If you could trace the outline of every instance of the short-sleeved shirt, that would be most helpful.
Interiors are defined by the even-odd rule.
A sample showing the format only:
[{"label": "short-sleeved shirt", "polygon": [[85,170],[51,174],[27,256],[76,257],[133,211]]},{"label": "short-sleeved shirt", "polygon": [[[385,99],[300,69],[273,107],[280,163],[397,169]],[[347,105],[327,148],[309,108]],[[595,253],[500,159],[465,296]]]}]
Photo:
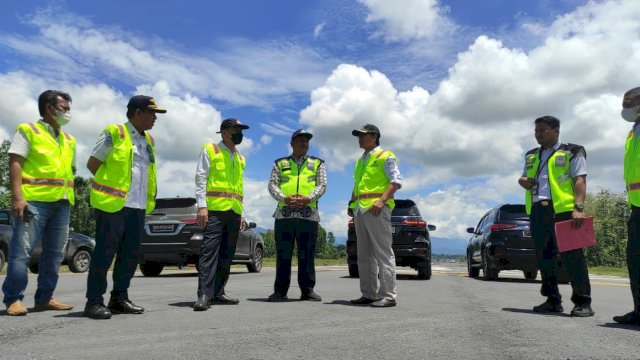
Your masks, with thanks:
[{"label": "short-sleeved shirt", "polygon": [[[148,186],[148,169],[151,163],[151,150],[146,140],[145,134],[138,131],[130,121],[125,124],[129,132],[133,146],[133,158],[131,183],[124,206],[129,208],[138,209],[146,209]],[[103,163],[113,149],[111,134],[108,130],[104,130],[99,136],[91,154],[90,155]]]},{"label": "short-sleeved shirt", "polygon": [[[534,203],[542,200],[547,200],[551,199],[551,192],[549,182],[548,167],[544,166],[540,171],[536,180],[538,183],[538,195],[533,195],[532,200]],[[570,168],[569,172],[573,180],[578,176],[587,175],[586,162],[585,156],[581,151],[570,160]],[[551,149],[540,149],[540,164],[545,164],[548,158],[560,147],[561,143],[559,140]],[[526,164],[525,164],[522,176],[527,176]]]}]

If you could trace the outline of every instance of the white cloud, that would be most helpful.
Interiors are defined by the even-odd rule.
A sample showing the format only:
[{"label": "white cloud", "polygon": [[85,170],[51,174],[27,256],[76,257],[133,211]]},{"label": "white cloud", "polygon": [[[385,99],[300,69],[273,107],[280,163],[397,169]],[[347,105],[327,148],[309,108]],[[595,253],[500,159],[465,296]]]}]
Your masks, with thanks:
[{"label": "white cloud", "polygon": [[260,140],[262,144],[267,145],[271,143],[273,138],[270,136],[265,134],[261,136]]},{"label": "white cloud", "polygon": [[326,24],[326,22],[322,22],[314,27],[314,29],[313,33],[315,38],[318,38],[320,35]]},{"label": "white cloud", "polygon": [[401,1],[385,0],[358,0],[369,8],[369,13],[367,17],[367,22],[376,22],[381,21],[384,25],[384,35],[387,40],[396,41],[431,38],[437,35],[450,32],[455,26],[446,16],[448,9],[440,5],[438,0],[405,0]]}]

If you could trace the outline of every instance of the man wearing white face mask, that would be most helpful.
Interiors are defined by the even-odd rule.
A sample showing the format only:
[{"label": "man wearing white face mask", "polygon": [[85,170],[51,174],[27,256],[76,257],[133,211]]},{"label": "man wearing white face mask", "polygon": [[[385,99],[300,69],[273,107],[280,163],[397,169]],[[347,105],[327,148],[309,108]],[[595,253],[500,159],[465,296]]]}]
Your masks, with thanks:
[{"label": "man wearing white face mask", "polygon": [[39,271],[37,290],[35,294],[35,310],[71,310],[73,306],[61,303],[52,297],[58,280],[58,270],[63,258],[63,253],[68,237],[70,213],[70,205],[74,203],[75,138],[60,129],[70,121],[70,107],[72,99],[69,94],[55,90],[47,90],[40,95],[38,101],[39,112],[42,118],[34,123],[24,123],[19,125],[9,151],[9,169],[12,197],[11,209],[13,232],[9,252],[7,275],[3,284],[4,302],[7,307],[7,316],[27,315],[27,306],[22,302],[28,279],[27,269],[35,243],[40,238],[42,245],[42,252],[38,267]]},{"label": "man wearing white face mask", "polygon": [[638,161],[640,154],[640,146],[638,146],[638,141],[640,129],[640,86],[626,92],[623,99],[621,116],[627,121],[634,123],[632,128],[628,134],[625,148],[624,167],[624,177],[627,189],[629,207],[631,207],[631,215],[627,223],[628,233],[627,250],[626,248],[631,291],[633,299],[634,307],[633,311],[621,316],[616,316],[612,319],[618,323],[640,325],[640,161]]}]

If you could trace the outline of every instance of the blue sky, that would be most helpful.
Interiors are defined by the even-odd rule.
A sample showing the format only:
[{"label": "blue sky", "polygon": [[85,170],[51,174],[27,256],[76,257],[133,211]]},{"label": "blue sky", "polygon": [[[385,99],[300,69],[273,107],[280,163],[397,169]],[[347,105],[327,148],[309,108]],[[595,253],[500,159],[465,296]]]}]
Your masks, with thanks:
[{"label": "blue sky", "polygon": [[571,0],[448,0],[346,0],[268,1],[158,1],[15,1],[5,4],[0,19],[0,139],[11,139],[18,123],[37,120],[37,94],[48,88],[66,89],[73,97],[73,119],[66,129],[78,138],[80,176],[90,175],[84,166],[98,134],[108,123],[123,122],[127,99],[138,92],[152,96],[170,112],[161,116],[152,131],[158,144],[160,196],[193,196],[196,159],[203,143],[220,140],[216,132],[222,119],[235,116],[251,126],[240,149],[249,161],[245,175],[245,215],[263,227],[271,227],[275,203],[265,187],[274,158],[287,155],[290,132],[303,127],[314,133],[310,153],[325,159],[329,173],[329,187],[320,203],[323,226],[340,237],[346,236],[346,204],[352,188],[352,165],[361,152],[350,130],[371,122],[381,127],[383,147],[397,152],[406,182],[396,197],[414,199],[429,222],[439,227],[434,237],[466,238],[465,227],[474,226],[485,211],[500,203],[522,201],[523,194],[516,181],[522,168],[522,153],[535,146],[532,120],[543,115],[554,115],[562,120],[561,139],[587,146],[590,192],[601,188],[622,191],[622,152],[628,125],[619,116],[622,93],[640,84],[637,68],[640,58],[640,3],[636,0],[585,1]]}]

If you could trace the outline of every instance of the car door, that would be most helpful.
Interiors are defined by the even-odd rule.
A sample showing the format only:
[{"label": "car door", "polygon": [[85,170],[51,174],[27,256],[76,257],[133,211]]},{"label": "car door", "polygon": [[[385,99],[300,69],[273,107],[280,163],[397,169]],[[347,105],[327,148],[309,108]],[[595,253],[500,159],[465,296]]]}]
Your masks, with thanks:
[{"label": "car door", "polygon": [[247,229],[239,233],[236,249],[236,258],[241,259],[248,259],[251,251],[251,241],[250,230]]},{"label": "car door", "polygon": [[471,254],[472,259],[476,262],[481,261],[480,245],[482,233],[482,229],[486,221],[488,214],[487,212],[481,219],[478,224],[472,237],[470,246]]}]

